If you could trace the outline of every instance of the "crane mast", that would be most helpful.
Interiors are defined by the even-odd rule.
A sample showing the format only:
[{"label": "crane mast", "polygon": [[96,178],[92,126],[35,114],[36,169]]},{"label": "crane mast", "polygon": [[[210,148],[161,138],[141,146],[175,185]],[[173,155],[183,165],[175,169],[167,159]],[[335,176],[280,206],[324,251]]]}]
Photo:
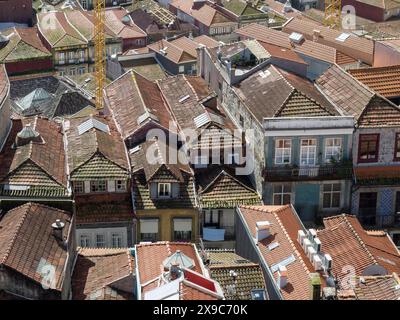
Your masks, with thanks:
[{"label": "crane mast", "polygon": [[94,14],[95,16],[95,32],[94,36],[95,44],[95,68],[96,90],[96,109],[103,109],[103,90],[106,77],[106,62],[105,39],[105,0],[95,0]]},{"label": "crane mast", "polygon": [[340,0],[325,0],[325,8],[324,21],[324,25],[331,27],[333,29],[340,29],[341,27],[341,19],[342,1]]}]

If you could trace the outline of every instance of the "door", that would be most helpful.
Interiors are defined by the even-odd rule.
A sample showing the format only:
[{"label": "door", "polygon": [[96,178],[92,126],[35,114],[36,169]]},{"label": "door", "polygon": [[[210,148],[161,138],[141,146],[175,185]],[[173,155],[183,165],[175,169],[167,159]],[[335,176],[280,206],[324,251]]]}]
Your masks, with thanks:
[{"label": "door", "polygon": [[360,192],[359,209],[359,218],[361,223],[367,225],[375,225],[376,221],[376,216],[377,196],[377,192],[362,192],[361,194]]}]

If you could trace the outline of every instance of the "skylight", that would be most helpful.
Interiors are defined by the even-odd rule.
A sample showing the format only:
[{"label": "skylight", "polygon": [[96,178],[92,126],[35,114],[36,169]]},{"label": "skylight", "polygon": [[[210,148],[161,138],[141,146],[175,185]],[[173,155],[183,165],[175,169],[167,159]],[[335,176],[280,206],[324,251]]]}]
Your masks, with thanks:
[{"label": "skylight", "polygon": [[289,39],[294,42],[296,43],[300,43],[304,38],[302,34],[295,32],[294,32],[290,34]]},{"label": "skylight", "polygon": [[78,131],[79,135],[81,135],[85,133],[91,129],[95,128],[105,133],[110,133],[109,126],[95,119],[92,118],[84,122],[78,126]]},{"label": "skylight", "polygon": [[335,41],[345,42],[350,36],[351,35],[347,33],[343,33],[335,39],[337,40]]},{"label": "skylight", "polygon": [[286,266],[292,263],[296,260],[293,254],[287,258],[271,266],[271,272],[276,272],[278,270],[279,266]]}]

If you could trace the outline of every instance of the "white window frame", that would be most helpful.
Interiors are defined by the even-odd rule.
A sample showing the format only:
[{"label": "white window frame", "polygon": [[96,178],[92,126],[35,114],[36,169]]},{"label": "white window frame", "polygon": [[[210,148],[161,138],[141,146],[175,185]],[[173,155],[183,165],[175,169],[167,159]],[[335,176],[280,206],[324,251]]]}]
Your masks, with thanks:
[{"label": "white window frame", "polygon": [[78,75],[82,75],[85,74],[85,68],[84,67],[80,67],[79,69],[78,67]]},{"label": "white window frame", "polygon": [[[107,192],[108,188],[107,187],[107,181],[105,180],[94,180],[90,181],[90,192],[93,193],[102,193]],[[105,183],[104,186],[105,186],[104,190],[100,190],[100,191],[98,190],[99,184],[100,181]],[[97,190],[93,191],[93,185],[96,185],[97,183]]]},{"label": "white window frame", "polygon": [[[85,193],[85,186],[84,181],[74,181],[73,184],[74,193],[77,194],[81,194]],[[81,191],[77,191],[77,190],[79,187]]]},{"label": "white window frame", "polygon": [[[316,164],[317,150],[317,140],[313,138],[309,138],[305,139],[301,139],[300,144],[300,165],[303,166],[315,166]],[[315,144],[311,145],[310,144],[302,146],[304,141],[310,142],[311,141],[315,142]],[[307,156],[306,157],[306,163],[303,163],[303,155]],[[314,156],[312,159],[310,156],[313,152]]]},{"label": "white window frame", "polygon": [[126,192],[127,188],[126,184],[127,184],[125,180],[116,180],[115,183],[115,191],[118,192]]},{"label": "white window frame", "polygon": [[[292,203],[292,187],[290,184],[290,191],[288,192],[284,192],[285,184],[281,184],[279,185],[273,185],[273,190],[272,199],[273,205],[284,205],[284,204],[283,200],[285,195],[289,195],[290,199],[290,201],[288,202]],[[275,203],[275,197],[276,195],[280,196],[281,201],[279,202],[281,203]],[[275,192],[275,187],[276,187],[279,186],[280,188],[280,192]]]},{"label": "white window frame", "polygon": [[59,57],[58,61],[59,59],[58,63],[61,64],[65,64],[66,58],[65,60],[66,55],[65,52],[59,52],[58,55],[59,53]]},{"label": "white window frame", "polygon": [[76,69],[74,68],[70,68],[69,73],[70,76],[75,76],[76,74]]},{"label": "white window frame", "polygon": [[[107,247],[107,242],[106,235],[103,233],[96,233],[95,236],[95,240],[96,248],[102,248]],[[100,237],[103,237],[102,245],[99,246],[99,242],[98,238]]]},{"label": "white window frame", "polygon": [[96,247],[97,243],[97,234],[102,234],[105,238],[105,247],[109,248],[113,248],[113,243],[112,234],[121,234],[121,247],[123,248],[128,247],[129,242],[128,237],[128,231],[126,227],[116,227],[114,228],[94,228],[86,229],[88,228],[82,229],[78,228],[76,231],[76,241],[78,246],[80,246],[80,242],[81,236],[87,236],[89,239],[90,247]]},{"label": "white window frame", "polygon": [[[290,164],[291,162],[291,154],[292,140],[290,139],[277,139],[275,142],[275,164],[277,165],[286,164]],[[289,142],[290,146],[289,147],[285,147],[285,142]],[[283,142],[283,147],[279,147],[279,143],[282,142]],[[288,162],[286,162],[284,161],[287,156],[288,156]],[[288,151],[288,154],[285,154],[285,152],[287,153]],[[280,161],[277,160],[281,159],[280,160]]]},{"label": "white window frame", "polygon": [[179,65],[178,72],[180,73],[184,73],[185,71],[185,66],[183,65]]},{"label": "white window frame", "polygon": [[[326,210],[333,209],[338,209],[341,207],[342,195],[342,186],[340,182],[334,182],[332,183],[324,183],[322,186],[322,209]],[[331,195],[330,196],[330,203],[329,207],[324,207],[324,196],[327,194]],[[339,202],[338,206],[333,206],[333,198],[334,194],[339,194]],[[339,191],[334,191],[333,189],[333,185],[336,184],[340,186]],[[324,187],[328,185],[331,185],[330,190],[326,191],[324,190],[325,188]]]},{"label": "white window frame", "polygon": [[[171,183],[158,183],[157,186],[157,192],[158,198],[170,198],[172,195],[172,188]],[[168,195],[164,194],[161,194],[161,192],[166,193],[167,189],[168,191]],[[162,189],[164,190],[161,190]]]},{"label": "white window frame", "polygon": [[[340,161],[341,160],[343,144],[342,142],[342,138],[326,138],[325,141],[325,152],[324,159],[325,157],[325,162],[330,162],[331,158],[333,158],[338,161]],[[329,141],[333,141],[333,145],[329,146],[328,147],[328,143]],[[335,145],[335,142],[339,142],[339,145]],[[336,157],[335,155],[336,153]]]},{"label": "white window frame", "polygon": [[[121,233],[117,232],[112,232],[111,235],[111,246],[114,248],[120,248],[122,247],[123,239],[123,235]],[[117,244],[115,244],[115,239],[117,239]]]}]

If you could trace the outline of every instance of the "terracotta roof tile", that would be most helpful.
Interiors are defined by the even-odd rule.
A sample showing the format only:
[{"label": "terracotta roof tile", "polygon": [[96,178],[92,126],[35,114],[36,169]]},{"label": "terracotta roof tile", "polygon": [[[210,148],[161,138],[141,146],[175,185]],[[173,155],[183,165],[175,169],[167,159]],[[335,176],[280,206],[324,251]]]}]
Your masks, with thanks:
[{"label": "terracotta roof tile", "polygon": [[[344,41],[335,40],[342,35],[342,32],[337,30],[322,26],[320,24],[302,19],[294,18],[288,21],[283,27],[283,31],[289,34],[293,32],[297,32],[303,34],[305,38],[313,42],[329,46],[336,49],[342,53],[353,58],[353,59],[360,60],[371,65],[373,64],[374,52],[374,42],[368,39],[359,37],[353,34],[349,34],[348,38]],[[316,41],[313,30],[318,30],[320,35]]]},{"label": "terracotta roof tile", "polygon": [[396,127],[400,126],[400,108],[388,100],[376,94],[370,101],[365,108],[359,117],[357,123],[358,127],[362,128],[366,128],[373,127],[371,128],[384,127]]},{"label": "terracotta roof tile", "polygon": [[357,300],[400,300],[400,289],[396,289],[400,284],[399,278],[397,274],[391,274],[393,275],[381,276],[372,276],[354,277],[355,284],[353,289]]},{"label": "terracotta roof tile", "polygon": [[135,272],[134,268],[135,264],[134,258],[131,254],[129,249],[84,248],[80,248],[78,252],[78,257],[75,266],[72,278],[72,298],[75,300],[116,300],[133,299],[133,292],[126,292],[113,288],[113,283],[122,279],[131,277],[129,281],[133,283],[133,275]]},{"label": "terracotta roof tile", "polygon": [[64,276],[64,270],[67,264],[68,254],[67,250],[64,246],[60,244],[53,234],[53,229],[51,225],[58,219],[65,223],[63,231],[63,237],[71,245],[72,238],[69,237],[72,218],[72,214],[68,212],[46,206],[33,203],[28,203],[9,211],[0,219],[0,264],[15,270],[24,276],[38,283],[42,282],[42,276],[38,270],[40,270],[40,264],[51,264],[55,268],[53,289],[61,291],[63,286]]},{"label": "terracotta roof tile", "polygon": [[400,79],[399,75],[400,71],[400,66],[391,66],[389,67],[368,68],[358,69],[350,69],[349,72],[352,76],[367,86],[374,91],[387,98],[393,98],[400,97]]},{"label": "terracotta roof tile", "polygon": [[[139,129],[150,121],[165,128],[169,128],[169,124],[171,117],[165,104],[160,91],[156,83],[147,79],[135,72],[129,71],[119,78],[110,84],[105,88],[106,102],[124,139],[128,138]],[[144,121],[140,123],[139,118],[147,112],[155,116],[155,119],[148,118]]]},{"label": "terracotta roof tile", "polygon": [[[257,247],[264,259],[267,265],[270,267],[293,255],[295,259],[293,262],[286,266],[288,273],[288,284],[283,288],[279,290],[285,300],[305,300],[310,299],[311,295],[310,288],[310,278],[309,274],[315,272],[314,269],[297,240],[297,234],[298,230],[305,230],[298,217],[292,210],[291,206],[240,206],[239,209],[245,221],[248,232],[255,238],[256,222],[261,221],[268,221],[272,224],[271,229],[271,236],[261,241],[259,241]],[[279,246],[271,250],[267,247],[274,242],[279,243]],[[274,275],[276,278],[276,271]]]},{"label": "terracotta roof tile", "polygon": [[[132,20],[127,10],[123,8],[114,8],[112,9],[107,9],[105,12],[105,25],[111,30],[118,36],[124,39],[137,38],[147,37],[147,34],[136,25]],[[121,20],[125,17],[129,18],[129,23],[125,23]]]},{"label": "terracotta roof tile", "polygon": [[[67,183],[66,179],[64,146],[63,141],[63,135],[59,125],[46,119],[37,118],[26,118],[22,120],[13,120],[13,124],[12,129],[5,146],[0,154],[0,180],[2,184],[12,184],[34,186],[45,189],[48,188],[55,190],[58,196],[67,196],[68,194],[66,187]],[[30,142],[24,145],[13,147],[17,135],[23,128],[26,124],[31,124],[32,128],[40,134],[41,142]]]},{"label": "terracotta roof tile", "polygon": [[[63,125],[66,137],[67,153],[67,158],[69,169],[69,173],[72,179],[90,180],[91,175],[97,177],[99,172],[102,172],[102,177],[117,178],[128,176],[129,166],[128,158],[122,138],[116,127],[112,118],[100,116],[91,116],[87,117],[65,120]],[[93,128],[81,134],[78,131],[79,126],[92,119],[99,122],[108,127],[109,132],[104,132],[98,128]],[[90,170],[85,167],[90,166]]]},{"label": "terracotta roof tile", "polygon": [[317,234],[322,243],[321,250],[325,253],[331,254],[332,260],[332,272],[340,280],[347,275],[343,273],[343,267],[350,266],[355,269],[356,275],[360,276],[367,267],[378,264],[384,267],[390,272],[400,272],[400,254],[394,244],[389,238],[387,234],[383,235],[372,235],[363,229],[357,218],[353,216],[342,214],[342,215],[326,218],[324,220],[325,229],[318,230]]}]

